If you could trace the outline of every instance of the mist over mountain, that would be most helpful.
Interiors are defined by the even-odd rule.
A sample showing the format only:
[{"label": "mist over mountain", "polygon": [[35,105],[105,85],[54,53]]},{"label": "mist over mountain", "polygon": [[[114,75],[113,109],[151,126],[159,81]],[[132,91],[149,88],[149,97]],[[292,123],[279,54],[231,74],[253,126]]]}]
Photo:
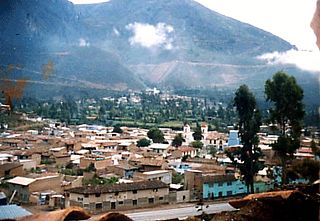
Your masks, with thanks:
[{"label": "mist over mountain", "polygon": [[[74,5],[66,0],[48,0],[44,1],[36,0],[2,0],[0,4],[0,24],[1,30],[0,61],[4,73],[8,64],[19,64],[20,66],[10,73],[10,79],[25,78],[29,83],[26,91],[41,94],[51,95],[68,93],[75,90],[77,94],[82,91],[91,92],[97,90],[138,90],[150,86],[166,88],[211,88],[215,87],[234,88],[240,84],[245,83],[256,88],[263,88],[264,81],[278,70],[284,70],[296,76],[302,85],[316,84],[312,74],[300,70],[291,65],[269,65],[264,61],[256,58],[260,55],[275,51],[283,52],[295,48],[287,42],[265,31],[214,12],[191,0],[112,0],[106,3],[87,5]],[[48,63],[53,66],[49,77],[43,77],[43,71]]]}]

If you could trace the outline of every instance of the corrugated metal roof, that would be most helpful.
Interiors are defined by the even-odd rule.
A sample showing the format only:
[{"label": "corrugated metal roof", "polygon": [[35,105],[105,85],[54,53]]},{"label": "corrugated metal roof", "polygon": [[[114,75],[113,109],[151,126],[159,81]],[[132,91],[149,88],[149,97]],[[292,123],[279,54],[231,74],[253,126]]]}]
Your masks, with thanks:
[{"label": "corrugated metal roof", "polygon": [[0,206],[0,220],[13,219],[19,218],[32,215],[32,213],[31,213],[25,209],[19,206],[15,205],[3,205],[5,206]]}]

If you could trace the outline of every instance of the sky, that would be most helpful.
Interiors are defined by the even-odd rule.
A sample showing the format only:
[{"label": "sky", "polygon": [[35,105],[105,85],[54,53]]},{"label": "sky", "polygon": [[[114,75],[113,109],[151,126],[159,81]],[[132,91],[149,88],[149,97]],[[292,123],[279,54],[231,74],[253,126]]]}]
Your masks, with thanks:
[{"label": "sky", "polygon": [[[312,71],[320,71],[320,61],[319,63],[320,53],[316,45],[316,38],[310,26],[310,23],[316,7],[316,0],[195,0],[198,2],[211,9],[229,17],[231,17],[243,22],[248,23],[278,36],[289,42],[297,47],[300,51],[290,51],[284,54],[271,53],[260,58],[268,61],[269,62],[292,63],[303,69],[308,69]],[[106,0],[69,0],[76,4],[84,4],[91,3],[106,2]]]}]

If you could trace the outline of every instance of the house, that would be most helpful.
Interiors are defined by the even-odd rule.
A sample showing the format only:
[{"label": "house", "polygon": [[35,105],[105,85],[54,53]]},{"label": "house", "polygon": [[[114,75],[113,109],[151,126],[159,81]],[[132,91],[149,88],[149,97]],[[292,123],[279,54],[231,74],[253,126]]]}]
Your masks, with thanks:
[{"label": "house", "polygon": [[158,159],[154,158],[139,158],[135,159],[131,159],[130,158],[129,163],[135,166],[139,167],[139,171],[142,172],[152,171],[156,170],[160,170],[164,168],[167,164],[165,160]]},{"label": "house", "polygon": [[148,148],[152,150],[155,153],[159,153],[165,155],[167,155],[169,147],[170,147],[170,144],[162,144],[158,143],[154,143],[152,144],[148,147]]},{"label": "house", "polygon": [[24,173],[23,169],[23,165],[17,162],[10,162],[12,163],[7,163],[0,165],[0,177],[7,177],[22,176]]},{"label": "house", "polygon": [[37,166],[37,162],[31,159],[25,159],[23,160],[19,160],[19,164],[20,162],[23,166],[23,170],[28,170],[35,169]]},{"label": "house", "polygon": [[93,164],[95,169],[98,170],[103,170],[108,166],[109,166],[113,165],[111,159],[108,159],[102,156],[85,156],[87,157],[80,158],[80,167],[81,169],[85,169],[90,166],[89,165]]},{"label": "house", "polygon": [[167,184],[171,184],[172,180],[172,175],[171,171],[167,170],[157,170],[153,171],[150,171],[137,174],[135,177],[138,178],[145,180],[150,180],[148,181],[155,180],[159,180]]},{"label": "house", "polygon": [[208,132],[208,133],[205,139],[204,143],[205,145],[209,145],[214,147],[218,149],[219,150],[223,150],[223,149],[226,144],[227,138],[226,134],[217,132],[218,131],[211,131],[213,132]]},{"label": "house", "polygon": [[232,196],[234,195],[243,194],[247,192],[246,186],[239,180],[235,178],[234,174],[230,174],[228,175],[222,175],[204,176],[203,179],[203,199],[212,199],[220,197]]},{"label": "house", "polygon": [[129,164],[124,164],[122,165],[118,165],[111,167],[108,168],[108,170],[109,170],[117,175],[122,177],[123,178],[128,179],[133,177],[135,172],[138,171],[139,168],[134,166],[132,166]]},{"label": "house", "polygon": [[180,150],[183,158],[185,156],[191,156],[189,157],[193,158],[198,155],[199,151],[199,149],[187,146],[182,146],[177,149]]},{"label": "house", "polygon": [[35,178],[31,178],[19,176],[16,177],[7,181],[11,194],[15,194],[16,198],[20,201],[27,203],[34,200],[35,200],[36,203],[36,199],[31,199],[30,197],[33,192],[35,192],[51,190],[59,192],[61,191],[61,183],[62,179],[60,175],[58,174],[52,174],[50,175],[42,176]]},{"label": "house", "polygon": [[76,206],[84,208],[88,210],[93,213],[113,210],[130,209],[149,206],[153,206],[161,204],[165,204],[169,202],[169,186],[166,184],[158,180],[151,181],[145,181],[129,183],[114,184],[114,185],[97,186],[79,187],[68,190],[67,199],[67,206]]},{"label": "house", "polygon": [[[227,197],[239,195],[248,193],[247,192],[247,187],[244,182],[238,179],[233,175],[235,174],[218,174],[213,175],[203,175],[202,178],[202,195],[203,199],[212,199],[222,197]],[[255,192],[265,192],[270,190],[274,188],[274,184],[273,183],[265,182],[254,182],[254,186]]]},{"label": "house", "polygon": [[190,200],[197,200],[202,199],[202,190],[203,186],[202,177],[202,172],[198,170],[189,170],[184,172],[184,189],[190,191]]}]

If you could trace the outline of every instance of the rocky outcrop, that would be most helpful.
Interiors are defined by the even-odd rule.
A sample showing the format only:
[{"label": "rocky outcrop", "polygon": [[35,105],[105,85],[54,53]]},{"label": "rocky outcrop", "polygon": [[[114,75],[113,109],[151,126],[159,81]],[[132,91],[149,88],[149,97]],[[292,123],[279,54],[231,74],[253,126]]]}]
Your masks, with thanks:
[{"label": "rocky outcrop", "polygon": [[317,7],[311,23],[311,27],[314,31],[315,34],[317,38],[317,45],[319,48],[320,50],[320,0],[318,0],[317,3]]},{"label": "rocky outcrop", "polygon": [[214,215],[212,220],[217,221],[253,221],[257,220],[262,221],[288,220],[293,221],[303,221],[301,220],[315,221],[319,221],[319,205],[320,199],[318,195],[319,185],[315,185],[315,191],[308,192],[306,189],[305,193],[297,190],[279,191],[265,193],[251,194],[242,199],[232,200],[228,203],[234,207],[240,209],[236,211],[224,212]]}]

